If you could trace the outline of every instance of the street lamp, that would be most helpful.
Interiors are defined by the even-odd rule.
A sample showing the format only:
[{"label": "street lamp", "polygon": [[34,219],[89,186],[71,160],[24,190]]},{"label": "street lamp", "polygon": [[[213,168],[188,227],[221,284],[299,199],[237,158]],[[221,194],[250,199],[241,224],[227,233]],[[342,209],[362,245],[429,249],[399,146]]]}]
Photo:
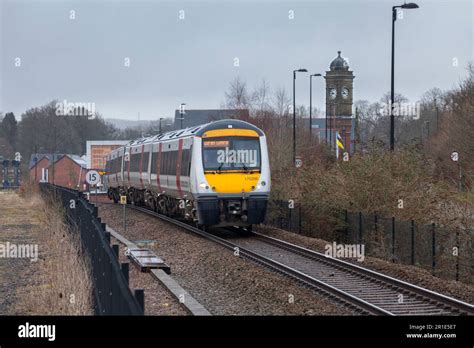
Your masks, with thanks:
[{"label": "street lamp", "polygon": [[186,104],[187,103],[182,103],[180,104],[180,108],[179,112],[181,117],[180,116],[181,126],[180,128],[183,129],[183,123],[185,111],[184,108]]},{"label": "street lamp", "polygon": [[296,162],[296,107],[295,94],[295,90],[296,72],[307,72],[307,69],[296,69],[298,70],[293,70],[293,164],[297,163]]},{"label": "street lamp", "polygon": [[310,139],[312,142],[312,77],[318,76],[322,76],[322,75],[318,73],[316,74],[311,74],[310,77]]},{"label": "street lamp", "polygon": [[407,3],[397,6],[392,6],[392,44],[391,67],[391,100],[390,111],[391,109],[390,116],[390,150],[394,150],[395,137],[394,126],[394,117],[393,113],[394,103],[394,53],[395,47],[394,43],[395,37],[395,23],[397,16],[397,8],[408,9],[415,9],[420,7],[414,3]]},{"label": "street lamp", "polygon": [[159,134],[162,134],[162,120],[165,118],[159,118]]}]

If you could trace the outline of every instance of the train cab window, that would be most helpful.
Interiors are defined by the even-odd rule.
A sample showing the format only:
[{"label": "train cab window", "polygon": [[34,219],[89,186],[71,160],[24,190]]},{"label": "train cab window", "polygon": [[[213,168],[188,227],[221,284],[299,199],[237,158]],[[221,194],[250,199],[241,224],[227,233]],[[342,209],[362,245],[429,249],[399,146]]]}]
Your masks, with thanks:
[{"label": "train cab window", "polygon": [[249,137],[223,137],[221,138],[215,138],[203,139],[203,146],[202,150],[203,156],[203,162],[204,170],[221,171],[234,170],[260,170],[261,162],[260,147],[259,138]]}]

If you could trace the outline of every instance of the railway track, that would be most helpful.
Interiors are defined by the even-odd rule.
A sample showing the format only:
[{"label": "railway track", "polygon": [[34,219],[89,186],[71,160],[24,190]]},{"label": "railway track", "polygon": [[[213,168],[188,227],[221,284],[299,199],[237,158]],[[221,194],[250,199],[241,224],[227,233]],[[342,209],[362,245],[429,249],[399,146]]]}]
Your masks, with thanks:
[{"label": "railway track", "polygon": [[259,233],[253,232],[253,238],[237,242],[238,245],[245,246],[255,252],[263,252],[271,257],[284,263],[326,283],[368,302],[386,311],[391,315],[474,315],[474,306],[470,304],[429,290],[343,260],[329,257],[323,254],[277,239]]},{"label": "railway track", "polygon": [[[285,275],[345,306],[360,314],[384,315],[474,315],[474,306],[470,304],[356,265],[339,259],[332,258],[320,253],[277,239],[255,232],[251,232],[249,238],[238,238],[231,242],[232,238],[223,238],[182,222],[142,207],[128,205],[133,209],[154,216],[190,231],[214,242],[232,251],[237,255],[253,261],[281,274]],[[225,231],[236,232],[232,228]]]}]

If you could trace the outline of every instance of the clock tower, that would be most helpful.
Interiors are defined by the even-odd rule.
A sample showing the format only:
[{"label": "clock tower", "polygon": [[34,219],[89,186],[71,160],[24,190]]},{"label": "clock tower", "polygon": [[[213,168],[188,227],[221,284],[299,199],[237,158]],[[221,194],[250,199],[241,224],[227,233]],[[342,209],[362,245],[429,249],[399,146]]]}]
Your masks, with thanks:
[{"label": "clock tower", "polygon": [[341,56],[341,51],[338,51],[338,56],[330,63],[330,70],[326,72],[325,81],[326,79],[326,119],[329,138],[334,145],[336,133],[337,131],[343,139],[344,146],[349,153],[351,151],[352,125],[353,86],[353,81],[354,77],[353,72],[349,70],[349,66],[347,60]]}]

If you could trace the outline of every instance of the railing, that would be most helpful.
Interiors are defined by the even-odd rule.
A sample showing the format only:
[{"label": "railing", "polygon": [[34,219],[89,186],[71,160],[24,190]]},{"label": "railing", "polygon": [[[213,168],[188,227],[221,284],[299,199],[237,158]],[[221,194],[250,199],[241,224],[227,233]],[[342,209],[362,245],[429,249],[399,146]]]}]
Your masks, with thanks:
[{"label": "railing", "polygon": [[413,265],[430,270],[432,274],[446,279],[459,280],[469,283],[473,283],[474,265],[474,229],[449,230],[436,224],[425,225],[413,221],[400,221],[393,218],[387,218],[376,214],[371,214],[331,211],[322,207],[313,208],[297,203],[287,201],[275,200],[269,202],[267,212],[265,224],[303,235],[348,244],[365,244],[365,256],[372,256],[398,263]]},{"label": "railing", "polygon": [[135,289],[133,294],[128,285],[129,276],[129,263],[118,264],[118,248],[110,247],[110,233],[105,231],[105,225],[98,216],[98,209],[84,198],[81,192],[46,183],[41,183],[40,187],[43,194],[48,194],[61,203],[65,210],[67,223],[72,227],[71,231],[79,231],[83,247],[90,261],[93,280],[94,310],[96,315],[144,315],[144,294],[142,289]]}]

